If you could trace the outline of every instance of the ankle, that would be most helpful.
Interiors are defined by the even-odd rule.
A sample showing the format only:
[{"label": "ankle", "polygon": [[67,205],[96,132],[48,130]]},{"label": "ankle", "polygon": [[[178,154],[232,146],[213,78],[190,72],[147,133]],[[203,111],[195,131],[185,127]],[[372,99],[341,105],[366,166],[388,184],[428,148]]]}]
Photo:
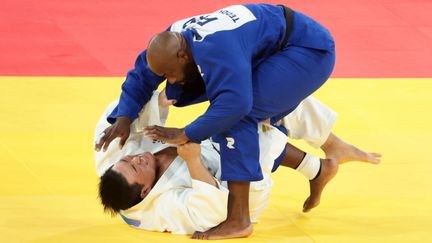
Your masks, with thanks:
[{"label": "ankle", "polygon": [[241,225],[247,225],[251,224],[250,218],[249,215],[239,215],[235,216],[227,217],[228,218],[224,221],[235,223]]}]

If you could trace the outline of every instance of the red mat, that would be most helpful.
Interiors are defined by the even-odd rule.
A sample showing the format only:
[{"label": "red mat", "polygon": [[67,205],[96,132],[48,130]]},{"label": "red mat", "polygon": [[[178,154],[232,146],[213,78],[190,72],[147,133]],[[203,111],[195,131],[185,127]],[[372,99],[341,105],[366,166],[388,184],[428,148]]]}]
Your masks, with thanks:
[{"label": "red mat", "polygon": [[[0,76],[123,76],[133,65],[136,55],[145,48],[150,37],[154,34],[163,30],[175,20],[202,13],[211,12],[219,8],[232,4],[263,1],[227,1],[201,0],[167,1],[118,0],[90,1],[78,0],[74,1],[60,0],[53,1],[27,0],[16,1],[4,0],[0,9]],[[432,0],[303,0],[301,1],[265,1],[269,3],[283,3],[309,15],[321,22],[331,30],[337,42],[337,63],[333,77],[432,77]]]}]

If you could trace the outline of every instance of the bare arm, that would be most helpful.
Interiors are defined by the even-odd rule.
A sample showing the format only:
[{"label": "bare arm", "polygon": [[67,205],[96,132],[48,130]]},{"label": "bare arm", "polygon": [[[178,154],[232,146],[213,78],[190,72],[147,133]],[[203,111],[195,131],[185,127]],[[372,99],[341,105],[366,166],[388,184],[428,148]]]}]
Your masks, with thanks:
[{"label": "bare arm", "polygon": [[201,152],[201,148],[199,144],[189,142],[185,144],[178,145],[177,149],[179,156],[183,158],[186,162],[188,169],[192,179],[201,181],[209,184],[213,186],[219,187],[214,178],[203,164],[200,156]]}]

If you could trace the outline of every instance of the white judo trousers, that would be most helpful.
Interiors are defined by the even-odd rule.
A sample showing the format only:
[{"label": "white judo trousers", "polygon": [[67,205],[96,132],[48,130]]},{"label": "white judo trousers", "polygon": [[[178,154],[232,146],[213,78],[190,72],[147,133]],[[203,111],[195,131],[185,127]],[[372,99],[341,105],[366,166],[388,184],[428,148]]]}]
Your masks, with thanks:
[{"label": "white judo trousers", "polygon": [[[176,234],[190,234],[196,231],[205,231],[221,223],[227,217],[228,190],[225,182],[220,181],[220,157],[217,151],[218,145],[206,140],[201,143],[201,154],[204,164],[219,183],[219,188],[191,178],[185,162],[179,157],[174,160],[146,197],[138,204],[127,210],[123,210],[119,213],[127,224],[145,230],[165,232],[166,231]],[[159,108],[158,103],[158,92],[155,92],[151,99],[141,111],[138,118],[132,123],[130,136],[121,151],[118,145],[119,139],[114,139],[106,151],[95,152],[96,170],[98,176],[102,176],[107,169],[125,156],[148,152],[155,153],[171,145],[154,142],[143,134],[144,127],[151,125],[157,125],[164,126],[168,113],[168,108]],[[330,132],[336,118],[336,113],[312,97],[308,97],[290,114],[280,122],[289,130],[289,137],[306,140],[311,146],[318,147],[324,143]],[[260,123],[258,129],[260,145],[260,162],[264,179],[250,184],[250,212],[252,222],[256,222],[266,207],[270,196],[272,181],[270,176],[274,161],[281,153],[287,141],[286,135],[268,124]],[[94,141],[97,142],[104,130],[111,125],[105,119],[117,105],[118,100],[110,104],[103,114],[98,123],[95,132]]]}]

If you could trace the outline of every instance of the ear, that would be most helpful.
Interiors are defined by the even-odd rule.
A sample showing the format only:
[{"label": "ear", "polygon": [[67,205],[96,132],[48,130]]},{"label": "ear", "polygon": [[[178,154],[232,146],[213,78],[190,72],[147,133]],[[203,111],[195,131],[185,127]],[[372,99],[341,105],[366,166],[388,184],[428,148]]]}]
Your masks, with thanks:
[{"label": "ear", "polygon": [[177,56],[179,60],[179,62],[183,64],[188,62],[189,61],[189,57],[186,51],[182,50],[180,50],[177,54]]},{"label": "ear", "polygon": [[151,190],[151,188],[147,187],[143,187],[140,193],[141,198],[143,199],[148,195]]}]

